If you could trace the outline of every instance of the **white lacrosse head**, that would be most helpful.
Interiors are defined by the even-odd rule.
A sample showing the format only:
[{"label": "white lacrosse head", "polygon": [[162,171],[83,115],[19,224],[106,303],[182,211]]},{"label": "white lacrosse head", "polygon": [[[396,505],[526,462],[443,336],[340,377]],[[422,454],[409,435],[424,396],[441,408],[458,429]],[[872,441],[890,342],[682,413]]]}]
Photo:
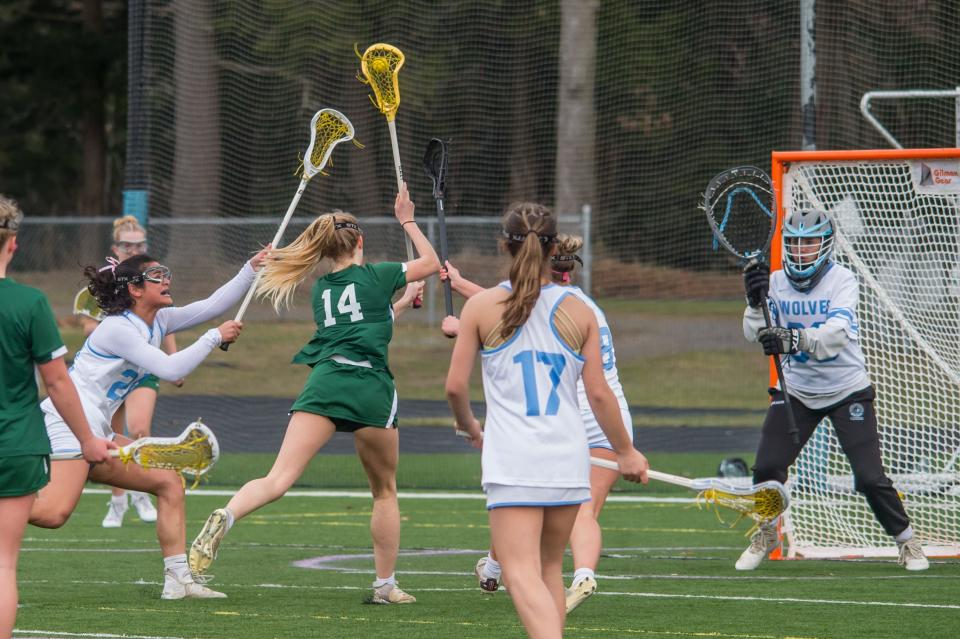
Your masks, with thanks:
[{"label": "white lacrosse head", "polygon": [[188,425],[178,439],[184,441],[189,437],[198,435],[205,436],[211,448],[211,462],[205,467],[198,470],[190,468],[183,469],[183,472],[198,477],[203,475],[210,471],[213,466],[217,463],[220,454],[218,441],[212,430],[207,426],[198,420]]},{"label": "white lacrosse head", "polygon": [[354,129],[352,124],[344,114],[332,108],[326,108],[316,112],[311,121],[311,139],[303,160],[303,179],[309,179],[323,170],[330,158],[334,147],[341,142],[353,140],[354,136]]}]

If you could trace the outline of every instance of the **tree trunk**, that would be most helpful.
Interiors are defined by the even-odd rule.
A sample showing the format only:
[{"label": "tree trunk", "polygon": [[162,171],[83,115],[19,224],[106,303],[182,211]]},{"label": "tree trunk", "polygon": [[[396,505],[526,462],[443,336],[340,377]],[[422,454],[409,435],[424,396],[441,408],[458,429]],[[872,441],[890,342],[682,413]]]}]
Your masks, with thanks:
[{"label": "tree trunk", "polygon": [[[172,194],[170,200],[170,216],[176,218],[191,218],[219,215],[221,159],[219,98],[211,3],[176,0],[174,5],[175,53],[174,75],[175,105],[175,145]],[[198,235],[197,230],[208,231],[209,227],[194,227],[187,225],[178,225],[171,228],[166,259],[189,272],[217,255],[217,247],[210,244],[210,234]]]},{"label": "tree trunk", "polygon": [[[104,68],[99,56],[95,56],[87,69],[82,84],[82,124],[83,153],[82,182],[79,206],[79,213],[86,215],[101,215],[105,213],[105,164],[106,158],[104,100]],[[88,42],[103,37],[102,7],[101,0],[83,0],[82,11],[83,33]]]},{"label": "tree trunk", "polygon": [[595,124],[594,93],[596,58],[596,15],[600,0],[561,0],[561,20],[557,130],[556,197],[554,209],[559,215],[578,212],[581,205],[594,201]]}]

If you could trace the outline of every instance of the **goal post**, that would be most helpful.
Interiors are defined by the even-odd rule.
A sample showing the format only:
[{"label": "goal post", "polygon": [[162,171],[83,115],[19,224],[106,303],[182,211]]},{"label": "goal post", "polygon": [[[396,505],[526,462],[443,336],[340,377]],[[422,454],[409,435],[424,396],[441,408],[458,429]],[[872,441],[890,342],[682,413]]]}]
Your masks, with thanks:
[{"label": "goal post", "polygon": [[[836,227],[835,260],[855,272],[860,286],[858,317],[861,344],[877,397],[875,401],[884,467],[898,490],[928,557],[960,556],[960,291],[960,149],[773,152],[771,171],[780,219],[792,208],[814,206],[829,211]],[[854,490],[851,469],[827,420],[820,424],[790,471],[791,506],[782,521],[783,550],[773,558],[896,557],[897,547],[875,519],[864,498]],[[770,259],[776,269],[781,263],[779,229]]]}]

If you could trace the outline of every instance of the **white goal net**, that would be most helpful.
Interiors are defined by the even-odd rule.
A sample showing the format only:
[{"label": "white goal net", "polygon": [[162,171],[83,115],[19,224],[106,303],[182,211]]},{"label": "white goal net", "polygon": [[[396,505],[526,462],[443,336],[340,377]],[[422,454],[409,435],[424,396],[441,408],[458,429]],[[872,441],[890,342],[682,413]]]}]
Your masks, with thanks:
[{"label": "white goal net", "polygon": [[[874,151],[774,154],[773,174],[781,189],[781,208],[820,206],[831,212],[837,228],[836,260],[856,273],[860,284],[858,317],[861,343],[877,396],[876,403],[884,467],[900,493],[912,522],[929,556],[960,556],[960,174],[960,149],[912,151]],[[821,423],[790,472],[792,504],[784,524],[788,557],[896,556],[896,546],[876,521],[864,498],[854,490],[852,471],[828,422]]]}]

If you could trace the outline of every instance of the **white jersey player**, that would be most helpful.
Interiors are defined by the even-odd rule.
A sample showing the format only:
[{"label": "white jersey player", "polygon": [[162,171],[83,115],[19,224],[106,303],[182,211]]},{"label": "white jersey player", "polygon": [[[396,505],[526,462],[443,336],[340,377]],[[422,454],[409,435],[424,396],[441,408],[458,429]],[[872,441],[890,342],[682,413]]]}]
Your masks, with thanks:
[{"label": "white jersey player", "polygon": [[[742,319],[745,339],[762,342],[765,355],[782,356],[784,378],[799,434],[799,444],[795,444],[788,430],[787,408],[781,388],[770,389],[772,400],[762,430],[752,477],[755,483],[771,480],[786,482],[788,469],[823,418],[830,418],[841,446],[853,469],[855,489],[864,495],[879,522],[900,547],[900,562],[909,570],[923,570],[929,567],[897,492],[883,469],[873,402],[875,396],[859,344],[857,310],[859,287],[853,272],[831,260],[834,238],[834,225],[825,211],[815,209],[790,211],[783,223],[783,268],[771,275],[765,263],[753,262],[744,271],[748,306]],[[735,565],[738,570],[754,570],[778,542],[775,522],[759,528]],[[762,304],[768,304],[774,326],[767,329],[762,311]]]},{"label": "white jersey player", "polygon": [[[203,323],[230,309],[245,293],[254,280],[255,270],[268,252],[265,248],[246,264],[236,276],[207,299],[179,308],[171,308],[170,271],[148,255],[138,255],[100,269],[88,267],[85,271],[89,286],[106,316],[81,348],[69,373],[77,389],[90,428],[96,436],[125,444],[130,440],[114,433],[110,426],[111,418],[126,396],[147,373],[172,382],[189,374],[219,343],[233,341],[240,334],[240,323],[229,321],[201,336],[193,345],[170,356],[158,348],[164,335]],[[164,560],[163,599],[213,598],[226,596],[195,582],[186,562],[184,488],[180,477],[175,472],[123,464],[118,458],[92,467],[80,458],[71,458],[80,447],[53,405],[45,400],[41,405],[53,452],[52,481],[42,490],[31,511],[30,522],[40,527],[57,528],[65,523],[76,506],[87,479],[112,486],[156,494],[158,502],[157,534]]]},{"label": "white jersey player", "polygon": [[[447,380],[447,394],[458,425],[483,452],[483,485],[486,492],[492,540],[517,610],[529,636],[561,636],[566,614],[561,570],[564,551],[581,503],[589,500],[589,456],[576,389],[577,377],[583,378],[589,403],[615,450],[617,461],[627,480],[646,480],[647,463],[624,432],[619,406],[604,378],[600,352],[599,329],[595,315],[580,299],[550,282],[551,257],[556,253],[556,220],[546,207],[526,202],[509,208],[504,219],[505,246],[513,258],[510,277],[511,291],[499,286],[475,294],[464,306]],[[487,405],[486,437],[470,408],[469,379],[477,353],[482,352],[484,388]]]}]

